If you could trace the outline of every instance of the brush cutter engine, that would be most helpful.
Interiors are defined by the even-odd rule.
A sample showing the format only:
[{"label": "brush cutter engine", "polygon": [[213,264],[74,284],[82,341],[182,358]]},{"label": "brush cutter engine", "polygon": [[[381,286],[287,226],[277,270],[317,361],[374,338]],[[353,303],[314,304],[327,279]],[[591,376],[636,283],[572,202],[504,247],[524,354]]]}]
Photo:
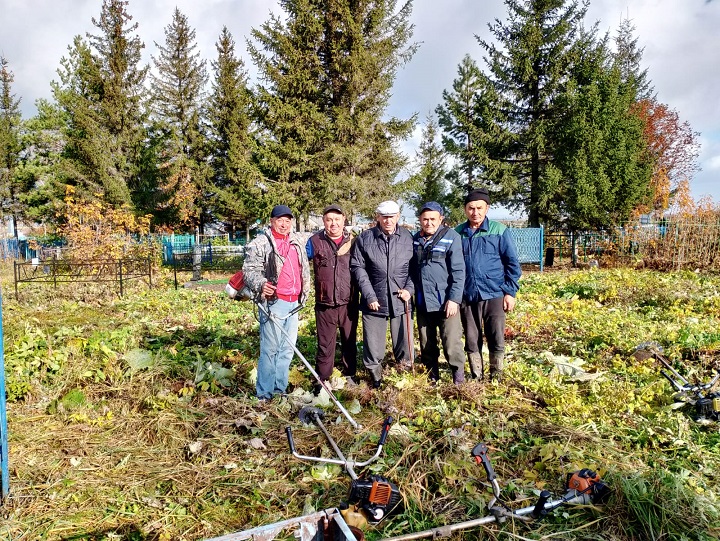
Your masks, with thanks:
[{"label": "brush cutter engine", "polygon": [[372,475],[367,478],[354,479],[351,484],[348,495],[348,503],[354,505],[364,513],[369,523],[376,524],[383,520],[387,515],[396,509],[402,500],[401,494],[397,486],[387,479],[378,475]]},{"label": "brush cutter engine", "polygon": [[602,481],[597,473],[589,469],[585,468],[567,475],[565,499],[575,498],[579,496],[585,496],[587,500],[585,503],[601,503],[606,499],[610,492],[606,484]]}]

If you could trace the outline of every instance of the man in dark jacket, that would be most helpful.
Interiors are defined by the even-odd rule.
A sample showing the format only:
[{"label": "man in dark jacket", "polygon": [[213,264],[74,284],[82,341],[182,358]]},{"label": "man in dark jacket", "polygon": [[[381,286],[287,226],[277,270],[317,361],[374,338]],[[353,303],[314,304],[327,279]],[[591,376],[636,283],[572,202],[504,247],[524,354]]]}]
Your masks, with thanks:
[{"label": "man in dark jacket", "polygon": [[[339,328],[342,358],[342,371],[349,382],[353,382],[352,378],[355,374],[357,358],[356,337],[358,318],[358,308],[356,292],[351,280],[350,265],[350,249],[352,245],[352,236],[345,231],[345,213],[339,205],[330,205],[323,210],[323,219],[324,229],[312,236],[307,242],[306,249],[308,257],[313,263],[314,272],[316,327],[317,339],[316,370],[322,381],[327,381],[333,372],[336,346],[336,338]],[[314,389],[317,394],[321,389],[319,385]]]},{"label": "man in dark jacket", "polygon": [[410,310],[409,302],[414,292],[414,288],[409,271],[410,262],[413,255],[413,236],[405,229],[397,226],[401,208],[393,201],[385,201],[376,208],[377,225],[361,233],[354,243],[351,260],[351,272],[360,290],[363,328],[363,363],[372,376],[373,387],[379,388],[382,381],[382,362],[385,352],[387,325],[389,320],[394,357],[397,363],[404,369],[410,368],[411,359],[407,335],[406,312]]},{"label": "man in dark jacket", "polygon": [[482,378],[484,370],[482,353],[483,331],[487,339],[490,361],[490,379],[499,379],[502,373],[505,348],[504,337],[506,314],[514,309],[521,271],[515,244],[506,226],[486,218],[490,200],[486,189],[475,189],[465,197],[465,213],[468,220],[455,229],[461,236],[466,265],[466,276],[461,313],[466,339],[465,346],[473,377]]},{"label": "man in dark jacket", "polygon": [[411,266],[411,271],[415,284],[417,315],[421,352],[421,359],[427,370],[432,381],[439,381],[439,350],[437,333],[439,329],[445,357],[450,365],[454,384],[464,383],[464,372],[465,358],[462,341],[462,327],[459,312],[465,281],[465,264],[460,236],[456,231],[444,225],[444,213],[442,207],[436,202],[427,202],[420,209],[419,220],[421,229],[414,237],[415,256]]}]

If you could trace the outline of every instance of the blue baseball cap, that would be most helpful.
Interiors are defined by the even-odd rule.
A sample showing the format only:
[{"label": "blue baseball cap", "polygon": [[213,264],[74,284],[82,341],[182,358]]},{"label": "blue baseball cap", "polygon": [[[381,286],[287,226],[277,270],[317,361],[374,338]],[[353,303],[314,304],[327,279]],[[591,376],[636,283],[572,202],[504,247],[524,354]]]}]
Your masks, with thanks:
[{"label": "blue baseball cap", "polygon": [[284,216],[288,216],[293,219],[293,214],[291,210],[288,206],[284,205],[277,205],[272,209],[271,214],[271,218],[276,218]]},{"label": "blue baseball cap", "polygon": [[431,201],[425,203],[421,206],[418,214],[422,214],[425,210],[435,211],[441,214],[439,215],[444,215],[444,211],[441,205],[435,201]]}]

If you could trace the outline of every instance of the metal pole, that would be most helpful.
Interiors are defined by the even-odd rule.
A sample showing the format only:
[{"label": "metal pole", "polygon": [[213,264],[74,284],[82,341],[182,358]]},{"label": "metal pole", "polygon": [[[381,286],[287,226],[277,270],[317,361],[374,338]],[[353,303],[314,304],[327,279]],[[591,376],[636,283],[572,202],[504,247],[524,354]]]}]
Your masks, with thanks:
[{"label": "metal pole", "polygon": [[[498,515],[489,515],[481,518],[413,533],[382,539],[382,541],[406,541],[431,537],[434,539],[441,537],[448,537],[454,532],[495,522],[499,519],[503,520],[516,518],[525,522],[536,509],[536,505],[532,505],[515,511],[509,511],[501,509],[502,513],[498,513]],[[581,494],[570,498],[562,498],[552,501],[546,502],[542,507],[547,511],[552,510],[563,504],[587,504],[589,496]]]},{"label": "metal pole", "polygon": [[326,389],[330,398],[337,407],[355,429],[360,429],[361,427],[351,416],[334,395],[325,385],[318,374],[292,341],[289,336],[276,317],[265,308],[261,302],[256,303],[258,307],[265,315],[268,319],[272,321],[276,328],[280,330],[283,335],[296,354],[306,367],[320,384]]},{"label": "metal pole", "polygon": [[1,493],[2,501],[9,495],[9,474],[8,451],[7,418],[6,409],[5,371],[4,360],[4,337],[2,321],[2,297],[0,292],[0,447]]},{"label": "metal pole", "polygon": [[123,295],[123,275],[122,268],[123,260],[119,258],[118,263],[119,280],[120,292],[120,297],[124,296]]}]

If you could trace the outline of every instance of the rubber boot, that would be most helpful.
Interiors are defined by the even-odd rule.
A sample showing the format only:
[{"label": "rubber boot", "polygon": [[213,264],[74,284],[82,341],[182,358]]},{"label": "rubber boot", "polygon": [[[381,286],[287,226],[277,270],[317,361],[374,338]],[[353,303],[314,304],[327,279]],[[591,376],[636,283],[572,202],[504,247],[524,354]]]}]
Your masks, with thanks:
[{"label": "rubber boot", "polygon": [[468,353],[468,361],[470,368],[471,377],[477,379],[482,379],[484,375],[484,363],[483,358],[481,353]]},{"label": "rubber boot", "polygon": [[455,369],[452,374],[453,380],[454,385],[459,385],[465,382],[464,370],[460,369]]},{"label": "rubber boot", "polygon": [[490,379],[493,381],[499,381],[502,379],[503,369],[504,352],[499,353],[490,353]]}]

